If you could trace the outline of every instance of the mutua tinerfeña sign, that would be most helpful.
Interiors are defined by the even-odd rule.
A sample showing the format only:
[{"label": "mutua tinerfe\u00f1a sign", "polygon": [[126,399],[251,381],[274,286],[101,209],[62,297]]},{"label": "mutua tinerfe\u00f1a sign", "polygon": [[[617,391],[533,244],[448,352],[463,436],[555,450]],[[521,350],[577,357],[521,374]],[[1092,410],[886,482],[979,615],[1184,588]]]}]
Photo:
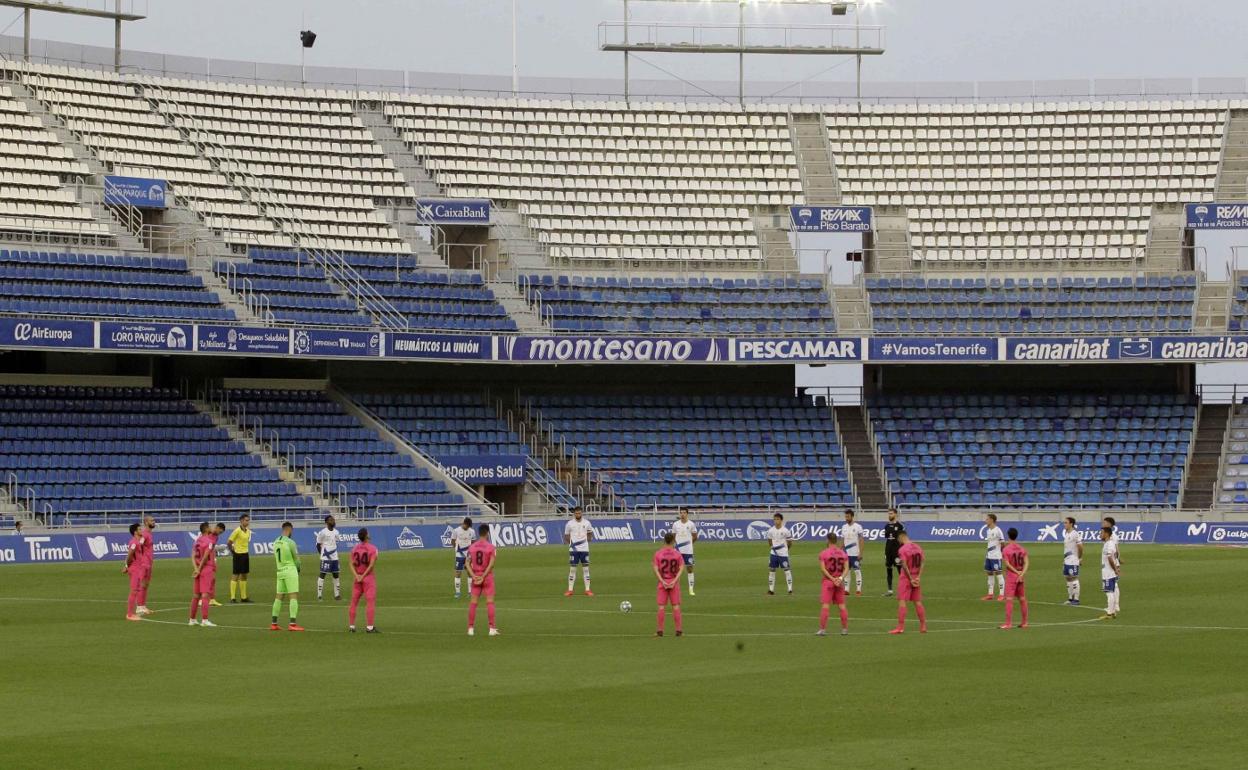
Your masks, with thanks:
[{"label": "mutua tinerfe\u00f1a sign", "polygon": [[432,225],[454,225],[489,226],[491,222],[491,202],[487,199],[453,199],[419,198],[417,204],[421,223]]},{"label": "mutua tinerfe\u00f1a sign", "polygon": [[1248,229],[1248,203],[1190,203],[1185,205],[1186,229]]},{"label": "mutua tinerfe\u00f1a sign", "polygon": [[867,232],[873,229],[872,208],[865,206],[790,206],[790,214],[793,230],[800,232]]}]

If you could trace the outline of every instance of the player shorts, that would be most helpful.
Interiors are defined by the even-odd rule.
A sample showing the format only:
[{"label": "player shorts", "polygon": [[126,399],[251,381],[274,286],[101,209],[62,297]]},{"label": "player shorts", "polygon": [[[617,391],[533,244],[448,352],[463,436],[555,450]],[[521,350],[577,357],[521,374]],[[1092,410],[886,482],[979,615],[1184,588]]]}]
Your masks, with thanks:
[{"label": "player shorts", "polygon": [[237,575],[245,575],[249,574],[249,553],[232,553],[232,574]]},{"label": "player shorts", "polygon": [[138,564],[132,564],[129,569],[128,573],[130,581],[130,587],[133,592],[141,588],[144,576],[144,571]]},{"label": "player shorts", "polygon": [[896,550],[891,551],[886,548],[885,557],[886,568],[892,569],[893,568],[899,568],[900,566],[898,558],[900,556]]},{"label": "player shorts", "polygon": [[1111,593],[1116,589],[1118,581],[1117,577],[1106,579],[1102,580],[1103,591],[1106,593]]},{"label": "player shorts", "polygon": [[294,571],[284,573],[280,571],[277,575],[276,588],[276,593],[281,594],[299,593],[299,573]]},{"label": "player shorts", "polygon": [[769,569],[773,571],[777,569],[790,570],[790,562],[788,556],[780,556],[773,553],[770,556],[769,565]]},{"label": "player shorts", "polygon": [[861,557],[857,556],[848,556],[848,565],[849,569],[861,569]]},{"label": "player shorts", "polygon": [[984,572],[998,572],[1002,571],[1002,564],[1000,559],[985,559],[984,566]]},{"label": "player shorts", "polygon": [[461,572],[465,569],[467,554],[466,552],[456,552],[454,559],[454,571]]},{"label": "player shorts", "polygon": [[374,577],[369,577],[362,581],[353,581],[352,586],[352,601],[355,602],[361,597],[373,602],[376,597],[376,581]]},{"label": "player shorts", "polygon": [[921,586],[914,586],[903,576],[899,583],[898,597],[900,601],[908,601],[917,602],[922,601]]},{"label": "player shorts", "polygon": [[487,598],[492,598],[495,592],[494,578],[492,574],[485,578],[481,585],[470,580],[470,595],[476,597],[484,594]]},{"label": "player shorts", "polygon": [[1025,599],[1025,583],[1022,581],[1012,580],[1006,579],[1004,596],[1007,598],[1012,598]]},{"label": "player shorts", "polygon": [[661,585],[657,587],[657,604],[660,606],[665,606],[669,604],[676,606],[680,606],[680,599],[681,595],[678,583],[676,586],[670,589],[665,588]]},{"label": "player shorts", "polygon": [[1062,574],[1067,577],[1072,577],[1077,578],[1080,574],[1080,565],[1063,565],[1063,569]]},{"label": "player shorts", "polygon": [[825,579],[821,581],[821,604],[833,604],[837,605],[844,604],[846,600],[846,592],[844,584],[836,585],[831,581]]},{"label": "player shorts", "polygon": [[332,559],[322,559],[320,566],[320,573],[325,574],[332,574],[336,576],[340,574],[340,564],[339,559],[335,557]]},{"label": "player shorts", "polygon": [[686,567],[695,567],[695,559],[692,553],[688,554],[682,553],[681,556]]},{"label": "player shorts", "polygon": [[583,552],[571,551],[569,555],[569,562],[570,566],[582,565],[586,566],[590,565],[589,552]]},{"label": "player shorts", "polygon": [[208,594],[210,597],[215,595],[216,581],[216,574],[215,570],[201,570],[200,574],[194,578],[194,593],[199,594]]}]

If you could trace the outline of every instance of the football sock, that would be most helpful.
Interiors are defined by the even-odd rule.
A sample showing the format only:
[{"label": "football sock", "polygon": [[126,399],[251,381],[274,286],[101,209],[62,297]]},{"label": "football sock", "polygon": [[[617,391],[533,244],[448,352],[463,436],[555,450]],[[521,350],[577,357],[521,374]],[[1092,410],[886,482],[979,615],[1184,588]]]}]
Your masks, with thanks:
[{"label": "football sock", "polygon": [[1013,600],[1007,600],[1005,610],[1005,623],[1007,626],[1012,625],[1013,611],[1013,607],[1014,603]]},{"label": "football sock", "polygon": [[768,572],[768,590],[774,592],[775,584],[775,572]]},{"label": "football sock", "polygon": [[666,617],[666,608],[661,606],[658,610],[657,615],[657,629],[660,633],[664,630]]},{"label": "football sock", "polygon": [[789,569],[785,571],[785,576],[787,588],[788,592],[792,592],[793,588],[793,582],[792,573]]},{"label": "football sock", "polygon": [[323,597],[324,580],[324,576],[322,574],[317,581],[317,598],[319,599]]},{"label": "football sock", "polygon": [[203,620],[207,620],[209,616],[209,609],[211,604],[211,600],[208,596],[204,596],[201,601],[201,616]]},{"label": "football sock", "polygon": [[200,600],[198,596],[192,598],[190,606],[190,614],[189,616],[191,620],[195,620],[197,613],[197,609],[200,604]]},{"label": "football sock", "polygon": [[293,625],[296,621],[299,603],[297,599],[291,598],[289,609],[290,621]]},{"label": "football sock", "polygon": [[1024,599],[1020,599],[1021,614],[1022,624],[1026,625],[1028,622],[1028,618],[1029,614],[1027,601]]},{"label": "football sock", "polygon": [[925,608],[919,603],[916,607],[916,612],[919,618],[920,630],[924,630],[926,627],[926,617]]},{"label": "football sock", "polygon": [[1114,610],[1116,614],[1120,609],[1120,589],[1116,584],[1113,592],[1114,604]]},{"label": "football sock", "polygon": [[359,594],[354,594],[349,604],[348,613],[349,625],[354,627],[359,600]]},{"label": "football sock", "polygon": [[235,578],[231,578],[229,585],[229,597],[231,601],[235,600],[237,596],[238,584],[238,580]]},{"label": "football sock", "polygon": [[1005,578],[1004,574],[999,574],[996,576],[999,592],[1002,595],[1004,595],[1005,585]]},{"label": "football sock", "polygon": [[888,566],[886,569],[887,581],[887,587],[889,591],[893,591],[894,573],[892,567]]},{"label": "football sock", "polygon": [[487,617],[490,629],[495,627],[495,606],[492,602],[487,604]]},{"label": "football sock", "polygon": [[1079,579],[1072,582],[1072,598],[1077,602],[1080,598],[1080,592],[1081,588]]},{"label": "football sock", "polygon": [[375,599],[369,598],[366,605],[366,615],[367,623],[369,628],[373,627],[375,619],[375,607],[376,609]]},{"label": "football sock", "polygon": [[591,584],[590,571],[588,567],[583,567],[583,578],[585,589],[587,592],[591,590]]},{"label": "football sock", "polygon": [[455,593],[457,594],[461,593],[462,581],[463,580],[459,577],[454,578]]},{"label": "football sock", "polygon": [[247,580],[244,578],[239,580],[240,599],[244,600],[248,599]]},{"label": "football sock", "polygon": [[272,612],[272,622],[276,624],[281,610],[282,602],[280,599],[275,599],[273,603]]},{"label": "football sock", "polygon": [[673,609],[673,614],[675,629],[678,633],[682,631],[682,614],[679,606],[675,606]]},{"label": "football sock", "polygon": [[334,592],[335,598],[339,598],[341,596],[341,592],[340,579],[336,574],[333,578],[334,588]]},{"label": "football sock", "polygon": [[146,607],[146,601],[148,589],[147,586],[141,586],[138,590],[138,605],[142,607]]},{"label": "football sock", "polygon": [[571,567],[569,571],[568,582],[568,591],[572,591],[574,589],[576,577],[576,571],[575,567]]},{"label": "football sock", "polygon": [[470,603],[468,614],[468,624],[470,628],[474,626],[475,622],[476,615],[477,605],[476,603]]},{"label": "football sock", "polygon": [[855,582],[857,591],[861,592],[863,585],[862,569],[854,569],[855,577]]},{"label": "football sock", "polygon": [[826,606],[821,608],[819,619],[819,626],[820,630],[826,630],[827,625],[830,613],[830,609]]},{"label": "football sock", "polygon": [[993,595],[995,583],[994,576],[990,575],[987,578],[987,595]]},{"label": "football sock", "polygon": [[692,592],[694,590],[695,582],[695,577],[693,573],[688,573],[687,577],[689,590]]},{"label": "football sock", "polygon": [[847,608],[843,605],[839,607],[839,612],[842,630],[848,627],[848,615]]},{"label": "football sock", "polygon": [[904,628],[907,614],[907,605],[903,602],[899,602],[898,617],[898,628]]},{"label": "football sock", "polygon": [[137,590],[131,590],[128,595],[127,604],[127,616],[134,616],[137,605]]}]

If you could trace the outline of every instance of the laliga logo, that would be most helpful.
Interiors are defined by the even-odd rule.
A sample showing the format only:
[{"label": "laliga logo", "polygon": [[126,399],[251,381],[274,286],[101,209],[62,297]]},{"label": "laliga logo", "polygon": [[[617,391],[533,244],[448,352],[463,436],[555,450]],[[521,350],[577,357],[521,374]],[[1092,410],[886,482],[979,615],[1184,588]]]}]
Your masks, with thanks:
[{"label": "laliga logo", "polygon": [[308,334],[305,330],[300,330],[295,337],[294,349],[297,354],[307,354],[310,350],[310,339]]},{"label": "laliga logo", "polygon": [[767,530],[771,527],[771,523],[758,520],[754,520],[747,525],[746,532],[746,538],[749,540],[760,540],[765,538]]},{"label": "laliga logo", "polygon": [[404,527],[397,537],[397,544],[401,550],[409,550],[413,549],[424,548],[423,539],[417,535],[408,527]]}]

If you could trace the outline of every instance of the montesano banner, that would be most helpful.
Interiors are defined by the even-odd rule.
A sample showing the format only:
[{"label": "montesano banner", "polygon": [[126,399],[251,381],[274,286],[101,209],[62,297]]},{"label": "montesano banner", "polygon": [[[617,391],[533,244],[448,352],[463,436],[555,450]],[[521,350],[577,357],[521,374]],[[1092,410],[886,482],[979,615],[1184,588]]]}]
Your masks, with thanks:
[{"label": "montesano banner", "polygon": [[632,363],[720,362],[728,358],[728,340],[713,338],[607,337],[552,336],[548,337],[521,337],[500,338],[497,360],[541,362]]}]

